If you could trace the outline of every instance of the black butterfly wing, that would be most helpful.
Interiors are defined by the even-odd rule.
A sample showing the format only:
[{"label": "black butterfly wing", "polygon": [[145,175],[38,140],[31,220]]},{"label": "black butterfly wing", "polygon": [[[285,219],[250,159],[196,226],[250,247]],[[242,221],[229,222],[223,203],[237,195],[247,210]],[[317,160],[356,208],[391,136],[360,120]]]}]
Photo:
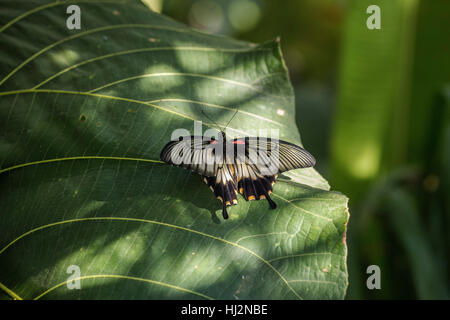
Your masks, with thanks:
[{"label": "black butterfly wing", "polygon": [[234,177],[232,166],[228,165],[223,165],[225,166],[219,168],[217,176],[211,177],[204,177],[204,181],[210,188],[214,193],[217,198],[222,202],[222,214],[225,219],[229,218],[225,207],[229,206],[234,205],[238,203],[237,198],[237,190]]},{"label": "black butterfly wing", "polygon": [[265,176],[261,174],[257,167],[253,165],[241,164],[236,164],[236,172],[239,194],[240,192],[247,201],[252,200],[256,200],[267,199],[271,207],[272,208],[276,208],[276,204],[271,200],[270,195],[273,189],[273,185],[277,176],[278,175],[269,176]]},{"label": "black butterfly wing", "polygon": [[267,138],[253,137],[233,139],[230,143],[234,145],[235,152],[236,172],[236,176],[238,183],[238,190],[243,195],[246,200],[252,200],[267,199],[272,209],[277,205],[271,200],[270,195],[273,189],[273,185],[279,173],[294,169],[310,167],[315,165],[315,159],[308,151],[294,144],[281,140]]},{"label": "black butterfly wing", "polygon": [[182,167],[195,172],[203,176],[209,177],[216,176],[218,172],[219,166],[223,161],[221,157],[221,153],[216,152],[217,147],[220,147],[220,143],[213,138],[198,136],[186,136],[171,141],[165,145],[160,154],[160,159],[166,163]]},{"label": "black butterfly wing", "polygon": [[[316,163],[315,159],[308,151],[301,147],[291,143],[282,140],[260,137],[246,137],[232,140],[231,142],[236,146],[238,152],[235,152],[236,161],[242,163],[255,165],[262,174],[267,175],[273,175],[299,168],[313,167]],[[239,147],[241,147],[241,152],[239,152]]]},{"label": "black butterfly wing", "polygon": [[[224,219],[229,218],[225,207],[237,204],[237,189],[235,181],[234,167],[226,164],[224,160],[223,147],[223,143],[212,138],[197,136],[186,136],[170,142],[162,149],[160,157],[162,161],[191,170],[203,176],[205,183],[209,186],[216,196],[222,203],[222,212]],[[227,159],[229,164],[233,161],[231,159]]]}]

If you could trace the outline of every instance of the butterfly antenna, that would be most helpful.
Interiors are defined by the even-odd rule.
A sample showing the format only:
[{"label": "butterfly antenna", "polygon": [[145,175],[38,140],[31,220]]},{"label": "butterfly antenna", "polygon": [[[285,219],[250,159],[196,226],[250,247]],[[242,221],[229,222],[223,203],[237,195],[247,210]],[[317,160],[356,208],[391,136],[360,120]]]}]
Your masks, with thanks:
[{"label": "butterfly antenna", "polygon": [[215,124],[220,130],[221,132],[222,130],[222,128],[212,119],[203,111],[203,108],[201,111],[204,116]]},{"label": "butterfly antenna", "polygon": [[237,113],[238,111],[238,109],[236,109],[235,113],[233,115],[226,125],[225,128],[226,129],[233,119]]}]

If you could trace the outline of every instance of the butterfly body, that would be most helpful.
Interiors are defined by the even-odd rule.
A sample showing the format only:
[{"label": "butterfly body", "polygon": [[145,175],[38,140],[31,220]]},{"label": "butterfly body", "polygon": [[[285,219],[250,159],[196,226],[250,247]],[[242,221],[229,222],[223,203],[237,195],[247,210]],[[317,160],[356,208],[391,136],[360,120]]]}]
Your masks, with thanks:
[{"label": "butterfly body", "polygon": [[274,184],[279,173],[297,168],[314,167],[315,161],[314,157],[301,147],[281,140],[257,137],[247,137],[227,140],[225,133],[221,132],[218,139],[202,136],[192,136],[180,137],[171,141],[162,149],[160,159],[166,163],[182,167],[200,174],[205,182],[222,203],[222,214],[224,219],[228,219],[227,207],[238,204],[238,192],[248,201],[266,199],[272,209],[276,208],[276,204],[270,197]]}]

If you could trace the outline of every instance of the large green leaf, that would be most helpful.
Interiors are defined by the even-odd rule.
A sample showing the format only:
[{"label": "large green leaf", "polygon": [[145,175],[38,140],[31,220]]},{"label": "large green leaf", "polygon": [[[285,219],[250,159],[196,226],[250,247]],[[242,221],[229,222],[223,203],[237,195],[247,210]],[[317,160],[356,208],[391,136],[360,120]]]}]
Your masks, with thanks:
[{"label": "large green leaf", "polygon": [[[280,178],[274,189],[274,199],[279,207],[269,211],[267,202],[239,200],[239,204],[229,209],[230,219],[224,221],[220,214],[220,204],[196,174],[160,163],[159,153],[175,128],[193,129],[193,120],[205,120],[203,130],[210,126],[201,109],[223,126],[238,107],[229,134],[238,136],[261,129],[279,129],[281,138],[298,144],[302,143],[295,125],[293,92],[277,41],[256,45],[197,32],[155,13],[134,1],[70,1],[81,7],[81,30],[67,30],[66,23],[68,2],[29,2],[9,1],[0,13],[1,68],[0,72],[1,152],[0,182],[1,198],[0,231],[0,289],[13,298],[49,298],[190,299],[194,298],[233,299],[309,299],[344,298],[347,284],[345,232],[348,217],[346,196],[328,190],[328,183],[313,169],[296,170]],[[81,290],[67,288],[67,268],[73,264],[80,268]]]}]

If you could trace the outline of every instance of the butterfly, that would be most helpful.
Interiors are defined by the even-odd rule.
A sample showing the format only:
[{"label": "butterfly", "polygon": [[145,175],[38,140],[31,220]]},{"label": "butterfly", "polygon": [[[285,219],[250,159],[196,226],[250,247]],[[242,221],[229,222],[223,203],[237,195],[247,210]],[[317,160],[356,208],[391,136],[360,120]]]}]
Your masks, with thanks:
[{"label": "butterfly", "polygon": [[224,219],[228,219],[227,207],[238,204],[237,196],[239,192],[247,201],[266,199],[272,209],[276,209],[276,203],[269,197],[279,173],[299,168],[313,167],[316,162],[314,157],[303,148],[294,144],[281,140],[262,137],[245,137],[228,140],[224,131],[222,129],[217,138],[205,136],[180,136],[167,143],[161,151],[160,158],[164,162],[190,170],[199,174],[222,203],[222,215]]}]

